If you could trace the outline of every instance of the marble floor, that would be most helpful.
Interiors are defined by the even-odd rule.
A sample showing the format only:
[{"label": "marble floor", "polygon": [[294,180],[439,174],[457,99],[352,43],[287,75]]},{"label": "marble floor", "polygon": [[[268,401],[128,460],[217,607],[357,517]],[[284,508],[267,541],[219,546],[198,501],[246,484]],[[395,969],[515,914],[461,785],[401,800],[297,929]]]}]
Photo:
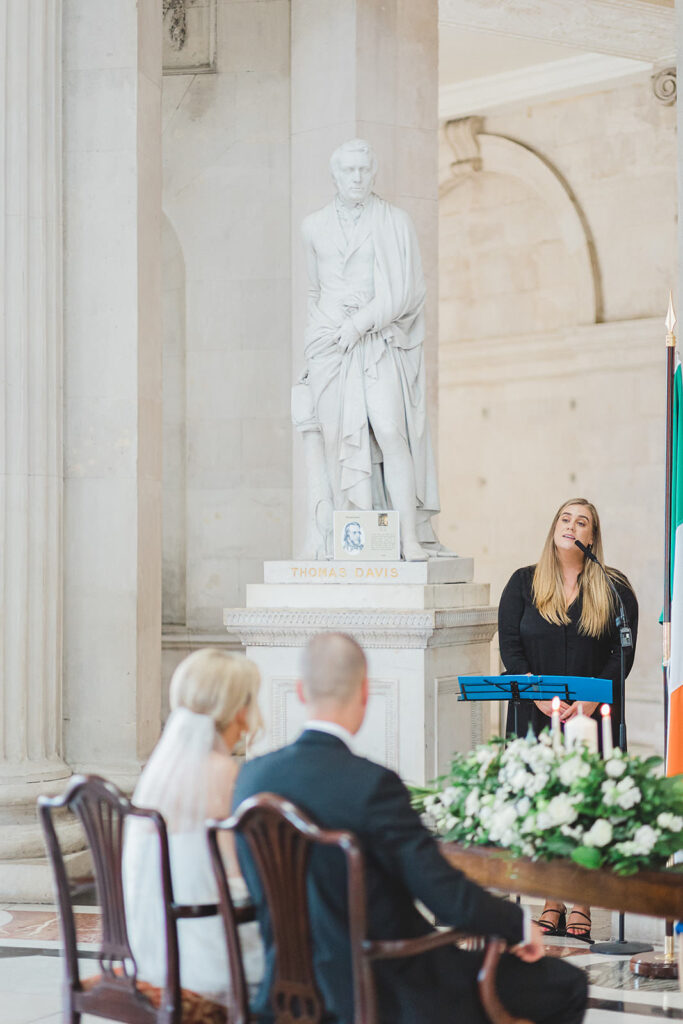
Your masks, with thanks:
[{"label": "marble floor", "polygon": [[[42,906],[22,906],[0,905],[0,1024],[59,1024],[62,1019],[60,1008],[60,988],[62,973],[57,917],[54,908]],[[572,962],[586,970],[590,981],[590,1001],[585,1024],[644,1024],[658,1020],[683,1020],[683,995],[677,982],[650,980],[636,977],[629,971],[629,958],[591,954],[585,943],[571,943],[564,939],[547,939],[548,952],[553,955],[572,958]],[[82,976],[86,977],[99,971],[99,965],[95,957],[99,932],[99,912],[95,906],[76,907],[76,920],[83,957],[81,961]],[[609,940],[612,924],[611,914],[594,910],[593,935],[598,940]],[[97,1018],[83,1017],[84,1024]],[[532,904],[532,912],[536,914],[539,908]]]}]

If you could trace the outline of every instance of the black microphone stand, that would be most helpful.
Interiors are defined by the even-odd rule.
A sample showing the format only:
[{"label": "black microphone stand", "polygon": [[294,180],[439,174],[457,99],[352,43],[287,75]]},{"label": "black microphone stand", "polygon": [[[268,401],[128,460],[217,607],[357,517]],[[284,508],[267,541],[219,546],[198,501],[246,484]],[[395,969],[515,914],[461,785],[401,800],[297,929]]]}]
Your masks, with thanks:
[{"label": "black microphone stand", "polygon": [[[608,572],[589,547],[575,539],[574,544],[593,562],[600,568],[618,605],[619,613],[615,618],[615,624],[619,630],[620,650],[620,697],[619,746],[625,754],[627,747],[625,712],[625,649],[633,647],[633,637],[621,596]],[[653,950],[654,946],[641,942],[629,942],[625,940],[624,913],[620,911],[618,939],[613,942],[604,942],[594,943],[590,948],[591,953],[610,955],[633,955]]]}]

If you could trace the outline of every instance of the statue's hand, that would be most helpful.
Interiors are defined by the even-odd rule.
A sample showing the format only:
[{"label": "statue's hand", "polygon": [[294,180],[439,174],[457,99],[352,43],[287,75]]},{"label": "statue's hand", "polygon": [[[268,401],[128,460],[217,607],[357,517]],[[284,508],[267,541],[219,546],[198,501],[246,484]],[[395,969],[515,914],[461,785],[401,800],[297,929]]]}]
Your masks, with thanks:
[{"label": "statue's hand", "polygon": [[342,324],[338,337],[338,344],[343,353],[350,352],[360,339],[360,335],[351,319],[347,317]]}]

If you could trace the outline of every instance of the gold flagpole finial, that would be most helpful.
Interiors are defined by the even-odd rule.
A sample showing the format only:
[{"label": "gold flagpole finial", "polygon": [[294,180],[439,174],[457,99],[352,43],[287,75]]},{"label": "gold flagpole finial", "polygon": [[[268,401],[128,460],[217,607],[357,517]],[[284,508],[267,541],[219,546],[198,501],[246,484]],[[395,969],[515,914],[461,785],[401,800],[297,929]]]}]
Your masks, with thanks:
[{"label": "gold flagpole finial", "polygon": [[665,323],[667,330],[667,346],[675,346],[675,341],[674,328],[677,322],[674,311],[671,291],[670,290],[668,309]]}]

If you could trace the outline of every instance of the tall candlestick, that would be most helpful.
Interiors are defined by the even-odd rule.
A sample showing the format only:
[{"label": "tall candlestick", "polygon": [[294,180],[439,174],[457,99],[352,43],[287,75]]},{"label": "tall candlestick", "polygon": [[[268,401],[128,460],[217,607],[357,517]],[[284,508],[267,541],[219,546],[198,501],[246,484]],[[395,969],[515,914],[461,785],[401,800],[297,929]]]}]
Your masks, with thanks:
[{"label": "tall candlestick", "polygon": [[551,703],[552,710],[551,719],[551,732],[554,750],[558,750],[562,744],[562,740],[560,724],[560,697],[554,696]]},{"label": "tall candlestick", "polygon": [[591,753],[598,753],[598,736],[597,723],[591,718],[584,715],[582,705],[579,703],[577,714],[565,722],[565,741],[567,749],[578,749],[583,743]]},{"label": "tall candlestick", "polygon": [[603,758],[608,759],[611,755],[613,750],[610,706],[604,703],[601,707],[602,723],[602,734]]}]

